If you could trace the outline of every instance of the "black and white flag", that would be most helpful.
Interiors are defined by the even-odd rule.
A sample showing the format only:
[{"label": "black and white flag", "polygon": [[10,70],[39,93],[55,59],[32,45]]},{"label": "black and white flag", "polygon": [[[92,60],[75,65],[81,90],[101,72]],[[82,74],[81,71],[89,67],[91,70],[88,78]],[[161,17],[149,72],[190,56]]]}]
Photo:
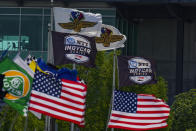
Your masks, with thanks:
[{"label": "black and white flag", "polygon": [[151,84],[156,83],[155,77],[154,66],[154,62],[151,60],[144,58],[140,57],[126,56],[118,56],[118,60],[119,74],[119,81],[120,87],[125,86],[129,86],[135,84]]},{"label": "black and white flag", "polygon": [[54,63],[55,65],[59,65],[73,63],[80,64],[89,67],[94,67],[95,65],[96,52],[97,52],[96,48],[95,39],[94,37],[90,37],[83,35],[66,33],[54,32],[52,32],[53,49],[54,55]]}]

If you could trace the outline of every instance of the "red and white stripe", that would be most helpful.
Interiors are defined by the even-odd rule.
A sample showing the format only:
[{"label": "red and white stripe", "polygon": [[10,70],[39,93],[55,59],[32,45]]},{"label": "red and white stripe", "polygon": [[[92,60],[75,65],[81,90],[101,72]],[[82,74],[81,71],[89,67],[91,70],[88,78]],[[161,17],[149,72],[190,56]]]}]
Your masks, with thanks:
[{"label": "red and white stripe", "polygon": [[151,95],[140,94],[138,95],[137,96],[137,112],[135,113],[129,113],[117,111],[112,110],[110,117],[110,122],[109,120],[108,127],[111,128],[118,128],[130,130],[146,130],[157,129],[167,127],[167,124],[166,119],[168,118],[170,110],[169,106],[162,100],[155,97]]},{"label": "red and white stripe", "polygon": [[61,97],[59,98],[55,97],[33,90],[32,91],[30,99],[29,110],[31,110],[59,119],[72,122],[79,125],[80,126],[84,126],[85,103],[85,99],[87,88],[87,87],[85,84],[77,82],[66,80],[62,79],[62,86]]}]

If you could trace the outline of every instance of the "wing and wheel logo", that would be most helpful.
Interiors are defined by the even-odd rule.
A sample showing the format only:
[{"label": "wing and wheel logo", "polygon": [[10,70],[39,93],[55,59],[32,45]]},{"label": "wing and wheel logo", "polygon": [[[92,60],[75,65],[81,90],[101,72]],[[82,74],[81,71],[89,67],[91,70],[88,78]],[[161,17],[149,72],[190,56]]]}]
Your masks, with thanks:
[{"label": "wing and wheel logo", "polygon": [[70,21],[72,22],[64,23],[58,23],[60,27],[61,26],[63,29],[67,29],[74,30],[76,32],[80,32],[82,28],[92,27],[96,25],[98,23],[94,22],[85,21],[85,17],[84,16],[81,12],[77,11],[73,11],[72,13],[71,11],[70,17]]},{"label": "wing and wheel logo", "polygon": [[101,33],[100,37],[96,37],[95,40],[97,44],[102,44],[102,42],[104,47],[109,47],[110,45],[110,43],[120,41],[122,40],[124,36],[122,35],[113,35],[113,34],[112,30],[108,29],[109,28],[102,27],[101,29]]}]

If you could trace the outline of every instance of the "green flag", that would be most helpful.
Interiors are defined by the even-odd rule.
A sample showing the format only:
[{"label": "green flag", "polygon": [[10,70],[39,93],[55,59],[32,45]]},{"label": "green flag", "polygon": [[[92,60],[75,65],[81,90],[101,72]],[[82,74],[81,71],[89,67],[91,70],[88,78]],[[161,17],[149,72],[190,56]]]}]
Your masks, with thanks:
[{"label": "green flag", "polygon": [[3,81],[3,89],[7,91],[9,91],[8,92],[4,98],[3,100],[13,108],[15,109],[25,116],[27,116],[26,115],[28,108],[27,103],[28,103],[31,90],[32,78],[27,72],[27,71],[22,68],[15,63],[13,61],[6,57],[0,63],[0,73],[5,75],[5,77]]}]

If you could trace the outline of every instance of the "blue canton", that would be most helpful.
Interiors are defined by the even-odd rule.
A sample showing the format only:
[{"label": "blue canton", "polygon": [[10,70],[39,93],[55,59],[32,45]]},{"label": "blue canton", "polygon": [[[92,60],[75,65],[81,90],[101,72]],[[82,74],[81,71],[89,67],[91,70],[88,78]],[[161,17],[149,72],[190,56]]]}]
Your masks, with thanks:
[{"label": "blue canton", "polygon": [[112,106],[113,110],[118,111],[130,113],[136,113],[137,109],[137,94],[128,92],[126,92],[115,90],[114,93],[113,108]]},{"label": "blue canton", "polygon": [[32,85],[32,89],[36,91],[44,93],[48,95],[55,96],[53,97],[57,97],[59,98],[61,94],[62,84],[60,79],[56,79],[53,75],[48,75],[38,71],[37,69],[34,76],[33,84]]}]

